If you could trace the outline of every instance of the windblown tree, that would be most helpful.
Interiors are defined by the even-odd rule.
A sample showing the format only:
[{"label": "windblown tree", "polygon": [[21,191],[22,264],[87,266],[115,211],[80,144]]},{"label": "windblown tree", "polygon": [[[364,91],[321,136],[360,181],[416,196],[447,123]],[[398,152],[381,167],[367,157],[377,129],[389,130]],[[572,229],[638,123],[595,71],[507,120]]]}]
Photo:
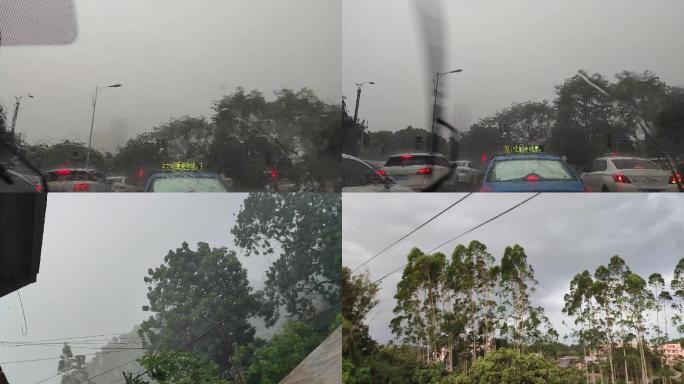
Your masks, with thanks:
[{"label": "windblown tree", "polygon": [[266,318],[268,323],[272,324],[278,319],[280,306],[284,306],[290,317],[306,321],[327,310],[333,316],[326,320],[329,324],[339,312],[341,257],[341,199],[339,194],[316,194],[294,193],[283,194],[261,193],[252,193],[244,202],[235,224],[231,231],[236,245],[243,249],[247,257],[258,256],[273,258],[273,263],[266,272],[265,291],[265,299],[270,308],[270,313]]},{"label": "windblown tree", "polygon": [[[229,357],[233,352],[232,343],[246,344],[253,339],[255,330],[248,319],[262,315],[260,294],[254,292],[247,278],[247,272],[242,266],[235,253],[224,248],[212,248],[206,243],[198,243],[197,249],[193,251],[185,241],[180,248],[168,252],[162,265],[154,269],[150,268],[144,279],[148,286],[148,295],[149,305],[144,305],[143,310],[153,314],[141,324],[139,333],[145,340],[145,346],[150,350],[173,350],[180,347],[185,343],[192,341],[184,350],[190,352],[203,359],[216,362],[223,371],[229,367]],[[203,331],[213,327],[210,335],[203,335]]]}]

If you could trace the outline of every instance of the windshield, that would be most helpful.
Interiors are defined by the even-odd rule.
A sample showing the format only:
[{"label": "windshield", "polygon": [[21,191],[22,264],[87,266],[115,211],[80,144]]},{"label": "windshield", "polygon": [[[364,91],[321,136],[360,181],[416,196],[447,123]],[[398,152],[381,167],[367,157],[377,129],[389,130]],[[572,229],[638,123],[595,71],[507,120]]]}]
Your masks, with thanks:
[{"label": "windshield", "polygon": [[[243,191],[265,191],[270,176],[255,170],[266,165],[322,191],[338,191],[341,183],[338,140],[341,120],[340,73],[341,34],[339,24],[339,2],[331,0],[295,0],[288,4],[279,0],[245,0],[188,2],[176,0],[147,0],[116,2],[105,0],[0,0],[1,47],[0,52],[0,139],[15,146],[42,173],[58,167],[95,168],[126,177],[126,184],[144,186],[150,174],[163,169],[163,163],[201,163],[203,170],[226,175]],[[29,42],[31,31],[52,39]],[[18,171],[16,163],[7,168]]]},{"label": "windshield", "polygon": [[150,188],[150,192],[226,192],[227,190],[223,184],[217,178],[201,177],[182,177],[166,177],[154,179]]},{"label": "windshield", "polygon": [[552,180],[559,181],[570,181],[576,179],[568,168],[561,162],[557,160],[531,159],[512,159],[508,160],[496,160],[486,181],[525,181],[525,178],[530,175],[536,175],[539,180],[548,181]]},{"label": "windshield", "polygon": [[617,169],[626,170],[652,169],[660,169],[656,165],[649,161],[641,159],[613,159],[612,162]]}]

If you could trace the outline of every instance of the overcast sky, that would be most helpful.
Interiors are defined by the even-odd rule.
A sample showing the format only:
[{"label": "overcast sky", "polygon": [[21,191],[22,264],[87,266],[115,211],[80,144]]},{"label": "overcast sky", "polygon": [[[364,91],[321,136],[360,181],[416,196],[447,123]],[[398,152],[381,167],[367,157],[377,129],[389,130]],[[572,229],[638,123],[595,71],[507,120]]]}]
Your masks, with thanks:
[{"label": "overcast sky", "polygon": [[[234,217],[246,195],[235,194],[159,194],[155,195],[97,194],[86,195],[50,194],[48,199],[40,271],[36,282],[20,290],[28,324],[28,335],[22,336],[23,319],[17,294],[13,293],[0,299],[0,341],[27,341],[128,332],[150,315],[141,310],[141,306],[147,303],[147,287],[143,280],[148,268],[160,266],[169,250],[175,250],[185,240],[193,250],[200,241],[206,242],[212,247],[226,246],[230,250],[235,248],[230,230],[234,224]],[[31,384],[56,373],[58,360],[13,364],[4,364],[9,361],[58,357],[61,353],[61,347],[40,346],[34,347],[3,347],[0,343],[0,363],[11,383]],[[269,260],[261,257],[243,257],[237,251],[253,287],[262,287]],[[96,350],[74,348],[74,353],[92,353]],[[55,378],[46,384],[58,383],[60,378]]]},{"label": "overcast sky", "polygon": [[[535,0],[453,0],[444,2],[443,19],[445,23],[446,55],[444,71],[461,68],[463,72],[442,77],[448,99],[445,108],[464,103],[470,107],[471,123],[515,102],[550,100],[554,99],[554,86],[577,73],[581,69],[611,77],[622,70],[652,70],[670,85],[684,85],[684,40],[680,38],[684,33],[681,17],[684,12],[684,2],[673,0],[646,2],[638,0],[567,0],[557,1]],[[370,130],[399,130],[409,125],[424,127],[431,117],[432,85],[424,49],[425,43],[419,28],[413,0],[344,0],[342,4],[343,59],[342,64],[343,94],[348,97],[353,111],[357,82],[374,81],[378,84],[363,87],[359,117],[368,120]],[[453,117],[453,111],[447,110],[444,114],[461,130],[461,119]]]},{"label": "overcast sky", "polygon": [[[23,100],[16,131],[26,134],[30,141],[43,140],[53,142],[66,138],[78,138],[87,143],[91,112],[91,93],[96,85],[123,84],[121,88],[103,90],[97,105],[96,131],[109,129],[115,121],[132,136],[167,121],[172,117],[210,115],[212,102],[233,92],[237,86],[262,91],[267,99],[273,99],[273,90],[311,88],[325,101],[338,103],[340,99],[341,60],[340,3],[336,0],[205,0],[198,2],[179,0],[75,0],[79,36],[73,44],[58,46],[0,47],[0,102],[11,110],[15,97],[30,91],[36,98]],[[97,143],[97,134],[93,139],[93,146]]]},{"label": "overcast sky", "polygon": [[[684,238],[681,234],[684,223],[684,200],[675,194],[551,194],[540,195],[500,218],[443,247],[441,251],[449,256],[457,244],[467,244],[474,239],[485,244],[492,255],[499,261],[506,246],[518,244],[524,248],[540,284],[532,302],[543,307],[561,336],[569,330],[561,324],[563,299],[573,275],[586,269],[591,272],[617,254],[624,259],[632,270],[645,278],[656,271],[669,279],[678,260],[684,256]],[[343,194],[343,264],[353,268],[460,198],[464,194]],[[530,196],[526,194],[474,194],[402,242],[379,256],[362,269],[368,272],[372,281],[404,264],[410,249],[415,246],[426,252],[443,242],[485,221]],[[393,298],[401,271],[383,280],[378,297],[381,301],[368,315],[371,337],[383,343],[393,339],[389,326],[395,302]]]}]

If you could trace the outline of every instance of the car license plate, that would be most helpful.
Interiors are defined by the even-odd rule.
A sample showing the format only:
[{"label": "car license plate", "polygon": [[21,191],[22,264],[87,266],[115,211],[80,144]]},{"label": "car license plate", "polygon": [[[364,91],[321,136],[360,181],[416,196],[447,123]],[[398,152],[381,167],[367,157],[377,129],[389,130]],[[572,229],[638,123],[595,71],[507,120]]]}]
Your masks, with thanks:
[{"label": "car license plate", "polygon": [[649,177],[633,177],[632,180],[633,182],[650,183],[657,183],[658,181],[658,179],[657,178]]},{"label": "car license plate", "polygon": [[396,181],[404,181],[408,179],[408,175],[393,175],[395,176],[390,176]]}]

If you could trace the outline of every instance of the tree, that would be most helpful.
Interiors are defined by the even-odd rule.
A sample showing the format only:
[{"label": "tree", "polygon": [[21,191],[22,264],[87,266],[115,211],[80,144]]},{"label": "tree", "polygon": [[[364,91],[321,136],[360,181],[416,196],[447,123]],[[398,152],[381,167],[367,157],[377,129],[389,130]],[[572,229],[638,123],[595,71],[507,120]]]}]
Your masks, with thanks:
[{"label": "tree", "polygon": [[278,319],[278,306],[284,305],[289,314],[298,319],[308,319],[328,308],[339,308],[341,257],[341,199],[339,194],[316,194],[294,193],[283,194],[261,193],[252,193],[244,202],[235,224],[231,231],[234,236],[235,245],[244,250],[246,256],[259,255],[276,258],[266,274],[265,295],[273,310],[266,319],[271,325]]},{"label": "tree", "polygon": [[[239,261],[235,253],[224,248],[210,248],[207,243],[198,243],[197,250],[192,250],[185,241],[180,248],[168,252],[164,259],[164,263],[155,269],[150,268],[144,279],[148,286],[148,294],[149,306],[144,306],[143,310],[154,314],[142,323],[139,334],[145,338],[150,348],[168,350],[177,348],[184,342],[197,339],[185,349],[200,358],[217,362],[223,371],[228,365],[228,358],[234,350],[229,343],[245,344],[252,340],[255,330],[247,319],[261,314],[260,295],[254,293],[247,279],[247,273]],[[197,338],[203,330],[207,329],[216,323],[215,336]]]},{"label": "tree", "polygon": [[353,362],[359,362],[371,354],[375,346],[375,342],[370,337],[368,331],[368,326],[363,322],[367,315],[378,303],[376,296],[379,289],[377,284],[374,284],[369,281],[367,274],[352,276],[349,267],[342,267],[342,281],[341,288],[343,327],[343,355]]},{"label": "tree", "polygon": [[251,358],[251,362],[245,371],[245,380],[247,384],[277,384],[323,341],[326,335],[319,332],[302,322],[293,321],[288,323],[279,334],[275,335],[268,343],[255,349]]},{"label": "tree", "polygon": [[[147,375],[156,382],[160,384],[230,384],[225,380],[220,378],[219,369],[218,364],[201,360],[192,354],[187,352],[152,352],[146,354],[137,360],[147,371]],[[146,384],[139,375],[128,374],[127,383]],[[125,372],[123,376],[127,376]]]},{"label": "tree", "polygon": [[[609,134],[617,133],[614,125],[616,114],[616,106],[612,105],[613,100],[585,82],[578,74],[556,87],[557,97],[553,102],[557,112],[556,120],[551,139],[551,149],[557,154],[566,155],[571,163],[581,165],[586,164],[599,154],[607,152],[605,137]],[[609,88],[609,82],[599,75],[594,73],[591,80],[605,88]]]},{"label": "tree", "polygon": [[477,384],[487,384],[491,383],[512,384],[526,383],[535,384],[581,384],[585,383],[583,375],[578,369],[563,369],[553,362],[548,361],[544,357],[534,354],[521,354],[515,350],[503,349],[492,353],[474,364],[470,374],[465,380],[461,380],[460,383]]},{"label": "tree", "polygon": [[519,145],[542,144],[547,140],[555,123],[555,112],[554,107],[545,100],[541,102],[535,102],[529,101],[522,103],[515,103],[509,107],[502,110],[490,117],[483,118],[478,122],[478,126],[498,131],[505,143],[509,145]]},{"label": "tree", "polygon": [[88,376],[89,376],[85,368],[85,355],[78,355],[74,356],[69,345],[65,342],[62,350],[62,354],[58,363],[58,371],[61,375],[61,384],[95,384]]}]

